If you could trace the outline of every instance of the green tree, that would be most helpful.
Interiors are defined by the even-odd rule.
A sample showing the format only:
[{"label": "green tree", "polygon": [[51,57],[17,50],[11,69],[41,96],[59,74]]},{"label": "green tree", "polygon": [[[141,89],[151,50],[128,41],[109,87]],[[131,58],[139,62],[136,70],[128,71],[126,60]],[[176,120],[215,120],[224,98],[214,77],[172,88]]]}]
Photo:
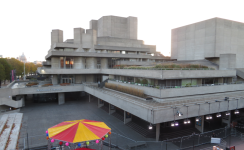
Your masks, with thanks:
[{"label": "green tree", "polygon": [[0,66],[0,89],[1,87],[2,80],[6,79],[5,78],[5,69],[3,65],[1,63]]},{"label": "green tree", "polygon": [[22,74],[24,71],[24,63],[19,61],[20,60],[18,60],[14,58],[10,58],[12,59],[7,59],[8,63],[12,66],[12,69],[16,69],[16,76],[23,76],[23,74]]},{"label": "green tree", "polygon": [[4,84],[7,79],[8,81],[10,77],[9,74],[10,76],[11,66],[10,65],[5,58],[0,58],[0,64],[2,64],[5,70],[5,79],[2,80],[4,80]]}]

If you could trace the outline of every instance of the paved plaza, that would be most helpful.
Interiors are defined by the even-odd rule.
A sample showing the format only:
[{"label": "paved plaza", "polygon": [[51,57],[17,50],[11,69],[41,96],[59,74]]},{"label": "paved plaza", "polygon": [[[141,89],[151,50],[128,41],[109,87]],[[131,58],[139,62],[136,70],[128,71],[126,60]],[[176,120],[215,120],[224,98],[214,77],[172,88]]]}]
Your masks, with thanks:
[{"label": "paved plaza", "polygon": [[[112,130],[112,133],[117,133],[111,135],[115,137],[112,139],[112,143],[117,144],[122,147],[126,147],[127,143],[133,143],[133,140],[138,141],[155,141],[155,139],[151,139],[145,138],[127,126],[121,121],[115,117],[109,114],[105,111],[97,107],[97,98],[92,97],[91,102],[88,101],[88,97],[86,96],[79,100],[70,101],[66,101],[66,103],[62,105],[58,105],[57,103],[32,103],[31,101],[27,102],[25,107],[21,108],[20,112],[24,114],[22,126],[20,135],[19,148],[27,147],[28,143],[30,147],[35,147],[48,144],[45,136],[45,132],[48,128],[53,126],[61,122],[71,120],[87,119],[91,120],[102,121],[106,123]],[[150,145],[146,148],[139,148],[142,149],[149,149]],[[157,143],[157,146],[161,147],[160,143]],[[27,143],[27,132],[29,139]],[[25,137],[25,142],[23,141]],[[120,134],[121,136],[116,135]]]}]

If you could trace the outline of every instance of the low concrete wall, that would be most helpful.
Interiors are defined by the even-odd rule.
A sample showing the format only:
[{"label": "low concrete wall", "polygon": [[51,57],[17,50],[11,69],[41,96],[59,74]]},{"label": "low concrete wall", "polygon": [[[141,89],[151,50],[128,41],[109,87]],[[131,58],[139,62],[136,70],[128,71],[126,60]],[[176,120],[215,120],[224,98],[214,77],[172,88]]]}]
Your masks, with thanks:
[{"label": "low concrete wall", "polygon": [[61,86],[57,86],[41,87],[34,87],[24,88],[20,88],[12,89],[12,93],[13,97],[15,95],[34,94],[51,93],[68,92],[77,92],[84,91],[84,86],[81,84],[75,84],[77,85]]},{"label": "low concrete wall", "polygon": [[131,84],[123,83],[109,80],[108,83],[112,83],[125,86],[143,90],[145,94],[157,97],[160,97],[160,93],[161,94],[161,98],[179,97],[183,96],[198,95],[205,94],[218,93],[227,92],[244,90],[244,84],[237,84],[223,85],[211,86],[193,87],[179,88],[165,89],[161,89],[161,93],[160,90],[159,89],[142,86],[135,85]]},{"label": "low concrete wall", "polygon": [[41,71],[41,68],[38,68],[38,72],[41,74],[107,74],[124,76],[141,77],[145,78],[162,79],[173,79],[194,78],[205,78],[224,77],[231,77],[236,76],[236,70],[155,70],[125,69],[49,69],[43,68]]}]

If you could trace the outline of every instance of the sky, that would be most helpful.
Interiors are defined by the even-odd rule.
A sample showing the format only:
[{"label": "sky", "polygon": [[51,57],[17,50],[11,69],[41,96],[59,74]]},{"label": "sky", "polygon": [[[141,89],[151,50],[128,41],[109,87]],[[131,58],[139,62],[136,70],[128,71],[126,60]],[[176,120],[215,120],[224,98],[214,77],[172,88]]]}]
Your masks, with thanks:
[{"label": "sky", "polygon": [[17,57],[24,53],[29,61],[44,61],[51,44],[51,29],[58,29],[63,30],[64,40],[73,38],[73,28],[80,27],[85,29],[89,29],[89,21],[93,19],[97,20],[103,16],[111,15],[124,17],[133,16],[138,18],[138,39],[144,40],[145,44],[156,45],[156,50],[167,56],[170,56],[171,46],[171,29],[179,27],[212,18],[217,17],[228,19],[241,22],[244,22],[244,8],[243,10],[244,0],[1,0],[0,7],[0,46],[1,44],[0,53],[4,57]]}]

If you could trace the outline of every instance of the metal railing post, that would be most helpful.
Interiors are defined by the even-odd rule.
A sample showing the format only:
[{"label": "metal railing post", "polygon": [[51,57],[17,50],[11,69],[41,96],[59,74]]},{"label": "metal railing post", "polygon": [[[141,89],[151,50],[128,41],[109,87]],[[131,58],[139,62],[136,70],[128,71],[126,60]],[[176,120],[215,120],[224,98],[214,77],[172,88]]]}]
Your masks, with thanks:
[{"label": "metal railing post", "polygon": [[198,141],[198,146],[200,143],[200,135],[202,134],[199,134]]},{"label": "metal railing post", "polygon": [[182,147],[182,138],[184,137],[181,137],[180,150]]}]

